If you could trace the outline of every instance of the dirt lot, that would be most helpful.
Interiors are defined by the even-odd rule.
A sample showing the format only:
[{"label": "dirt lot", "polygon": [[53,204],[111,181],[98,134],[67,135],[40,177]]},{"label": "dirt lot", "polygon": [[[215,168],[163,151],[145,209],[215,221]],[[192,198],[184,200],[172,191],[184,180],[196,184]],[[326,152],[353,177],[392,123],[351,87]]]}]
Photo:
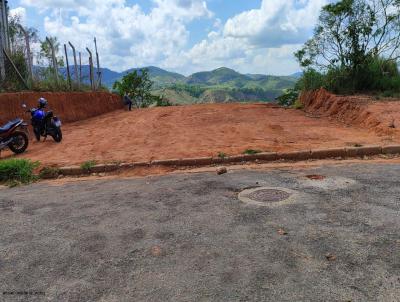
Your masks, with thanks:
[{"label": "dirt lot", "polygon": [[100,162],[126,161],[131,162],[163,159],[205,156],[216,156],[220,151],[230,155],[237,155],[248,149],[257,149],[263,151],[286,151],[345,146],[376,144],[392,144],[396,142],[396,137],[390,134],[377,134],[373,130],[355,126],[347,126],[341,122],[331,119],[317,117],[299,110],[285,109],[266,104],[208,104],[188,106],[146,109],[129,112],[120,110],[90,119],[65,125],[63,129],[65,140],[60,144],[56,144],[50,139],[44,143],[32,143],[25,157],[40,161],[44,164],[68,165],[81,163],[88,160],[96,160]]}]

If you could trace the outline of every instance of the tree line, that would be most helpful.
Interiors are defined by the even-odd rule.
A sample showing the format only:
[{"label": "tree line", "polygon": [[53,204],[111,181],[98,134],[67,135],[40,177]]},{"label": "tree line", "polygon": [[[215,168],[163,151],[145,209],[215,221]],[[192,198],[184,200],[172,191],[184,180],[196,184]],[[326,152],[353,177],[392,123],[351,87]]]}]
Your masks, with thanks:
[{"label": "tree line", "polygon": [[400,0],[342,0],[323,7],[316,26],[313,35],[295,55],[303,70],[303,74],[294,90],[288,91],[287,95],[282,96],[281,101],[286,103],[288,99],[295,100],[295,91],[318,89],[322,87],[332,92],[341,94],[366,93],[382,94],[386,96],[400,95],[400,75],[399,70],[400,48]]}]

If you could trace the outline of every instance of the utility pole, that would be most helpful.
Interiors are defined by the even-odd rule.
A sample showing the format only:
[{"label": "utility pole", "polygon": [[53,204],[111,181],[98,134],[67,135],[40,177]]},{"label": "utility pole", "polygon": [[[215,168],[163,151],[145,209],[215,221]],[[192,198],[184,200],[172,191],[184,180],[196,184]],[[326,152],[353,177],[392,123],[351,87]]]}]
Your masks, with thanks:
[{"label": "utility pole", "polygon": [[90,77],[91,87],[92,91],[95,91],[94,75],[93,64],[93,59],[92,52],[88,49],[90,48],[86,48],[86,49],[89,54],[89,63],[90,73]]},{"label": "utility pole", "polygon": [[94,40],[96,55],[97,63],[97,67],[98,83],[98,88],[100,88],[102,84],[102,73],[100,69],[100,63],[98,51],[97,46],[96,36],[94,39]]},{"label": "utility pole", "polygon": [[51,40],[47,37],[46,36],[46,40],[49,44],[51,49],[52,55],[52,62],[54,70],[54,73],[57,85],[59,87],[58,67],[54,46]]},{"label": "utility pole", "polygon": [[6,0],[0,0],[0,4],[1,16],[0,15],[1,23],[1,35],[3,44],[3,48],[5,48],[8,52],[10,44],[8,25],[8,1]]},{"label": "utility pole", "polygon": [[9,51],[10,49],[10,44],[9,27],[8,16],[9,12],[8,1],[6,0],[4,0],[4,12],[5,16],[4,17],[5,23],[6,41],[6,50]]},{"label": "utility pole", "polygon": [[78,89],[80,89],[80,84],[78,72],[77,60],[75,47],[74,46],[71,42],[68,42],[73,51],[74,63],[74,71],[75,81],[78,86]]},{"label": "utility pole", "polygon": [[8,21],[8,2],[5,0],[0,0],[0,81],[4,80],[6,76],[5,63],[6,59],[5,55],[5,51],[9,51],[9,42]]},{"label": "utility pole", "polygon": [[70,90],[72,89],[71,79],[70,72],[68,56],[66,43],[65,45],[64,43],[64,48],[66,61],[67,69],[67,78]]}]

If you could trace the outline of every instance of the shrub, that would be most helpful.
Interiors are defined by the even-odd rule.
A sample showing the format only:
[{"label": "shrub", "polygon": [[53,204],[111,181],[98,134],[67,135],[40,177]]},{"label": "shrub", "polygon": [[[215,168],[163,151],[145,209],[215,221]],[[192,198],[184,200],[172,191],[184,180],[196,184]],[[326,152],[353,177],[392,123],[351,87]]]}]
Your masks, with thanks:
[{"label": "shrub", "polygon": [[87,161],[82,164],[81,165],[81,169],[87,172],[90,172],[92,168],[93,169],[96,165],[98,163],[94,160],[89,160],[91,161]]},{"label": "shrub", "polygon": [[365,65],[356,66],[358,67],[353,70],[346,68],[340,68],[330,69],[325,76],[325,88],[335,93],[343,94],[359,92],[375,92],[396,91],[400,91],[400,76],[395,62],[377,57],[373,57],[368,60]]},{"label": "shrub", "polygon": [[223,152],[219,152],[218,154],[218,158],[224,159],[228,156]]},{"label": "shrub", "polygon": [[400,91],[400,74],[396,62],[378,57],[371,57],[366,61],[364,65],[359,65],[352,69],[345,67],[330,67],[324,74],[313,69],[306,70],[296,85],[297,90],[314,90],[322,87],[336,94],[350,94],[358,92],[385,93],[388,95],[394,95]]},{"label": "shrub", "polygon": [[[7,76],[4,81],[0,83],[3,90],[8,91],[18,91],[26,89],[26,88],[15,71],[11,63],[7,60],[5,60],[5,64],[6,72]],[[11,59],[17,68],[24,79],[28,78],[27,77],[27,67],[26,62],[23,51],[17,51],[17,52],[10,54]]]},{"label": "shrub", "polygon": [[152,96],[155,106],[159,107],[163,107],[174,106],[174,104],[172,104],[169,100],[162,98],[164,97],[158,96]]},{"label": "shrub", "polygon": [[284,92],[281,96],[277,97],[276,99],[280,105],[287,107],[293,106],[299,96],[299,92],[293,89],[288,89],[288,90]]},{"label": "shrub", "polygon": [[40,71],[32,82],[32,90],[37,91],[67,91],[69,90],[69,86],[67,80],[60,74],[59,73],[58,80],[57,79],[52,68],[47,68],[40,70]]},{"label": "shrub", "polygon": [[321,73],[311,68],[308,69],[304,71],[302,76],[299,80],[296,85],[296,90],[315,90],[325,86],[325,82],[324,75]]},{"label": "shrub", "polygon": [[5,160],[0,160],[0,182],[6,182],[13,185],[20,184],[20,183],[25,184],[35,181],[38,178],[34,174],[34,170],[41,164],[38,162],[33,162],[27,159],[9,159]]},{"label": "shrub", "polygon": [[395,61],[386,60],[379,58],[373,58],[369,63],[367,73],[368,77],[366,82],[373,91],[389,91],[393,92],[397,91],[400,92],[400,74]]},{"label": "shrub", "polygon": [[297,109],[299,110],[304,109],[304,105],[301,103],[299,99],[297,99],[292,106],[293,109]]}]

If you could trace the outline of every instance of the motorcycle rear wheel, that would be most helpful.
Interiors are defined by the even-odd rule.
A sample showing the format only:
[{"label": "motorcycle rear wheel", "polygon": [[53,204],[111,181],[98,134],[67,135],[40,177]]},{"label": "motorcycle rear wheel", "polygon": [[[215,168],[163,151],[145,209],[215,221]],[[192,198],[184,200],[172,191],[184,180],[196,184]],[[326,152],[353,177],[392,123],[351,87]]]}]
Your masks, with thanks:
[{"label": "motorcycle rear wheel", "polygon": [[54,135],[52,135],[53,138],[55,142],[60,143],[62,140],[62,132],[60,128],[57,128]]},{"label": "motorcycle rear wheel", "polygon": [[29,143],[29,141],[28,137],[26,133],[21,131],[15,131],[11,136],[12,139],[13,137],[13,140],[8,146],[11,151],[16,154],[20,154],[25,152],[28,147]]}]

